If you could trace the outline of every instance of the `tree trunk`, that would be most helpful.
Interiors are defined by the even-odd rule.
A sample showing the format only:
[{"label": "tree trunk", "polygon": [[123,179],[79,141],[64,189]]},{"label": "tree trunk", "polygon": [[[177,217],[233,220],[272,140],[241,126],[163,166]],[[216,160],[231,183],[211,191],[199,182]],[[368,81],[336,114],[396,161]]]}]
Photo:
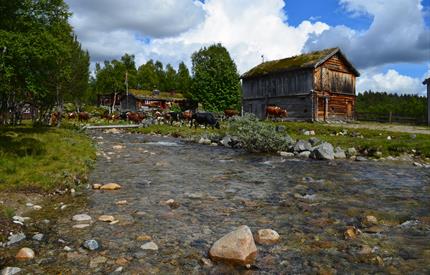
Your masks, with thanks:
[{"label": "tree trunk", "polygon": [[113,112],[116,104],[117,92],[115,92],[114,95],[113,103],[111,111],[111,115]]}]

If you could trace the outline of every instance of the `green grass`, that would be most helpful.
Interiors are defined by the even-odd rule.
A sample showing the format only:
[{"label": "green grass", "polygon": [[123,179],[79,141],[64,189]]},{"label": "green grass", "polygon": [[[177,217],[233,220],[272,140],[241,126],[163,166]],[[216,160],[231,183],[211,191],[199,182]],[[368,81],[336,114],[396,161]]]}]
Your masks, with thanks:
[{"label": "green grass", "polygon": [[[314,130],[316,134],[315,137],[345,149],[353,147],[362,153],[366,150],[369,156],[375,156],[376,152],[381,152],[383,156],[397,156],[406,153],[412,153],[412,150],[416,150],[416,154],[424,158],[430,158],[430,135],[420,134],[415,134],[416,138],[412,138],[412,134],[408,133],[393,132],[378,130],[374,130],[362,128],[358,129],[351,129],[319,123],[295,122],[285,122],[279,123],[266,122],[274,125],[282,125],[286,127],[286,131],[292,138],[306,140],[311,137],[303,134],[303,130]],[[187,127],[181,127],[166,125],[153,125],[147,128],[134,129],[129,131],[146,134],[155,134],[168,135],[185,138],[207,135],[225,135],[228,131],[228,125],[225,122],[221,124],[221,130],[204,129],[200,128],[196,129]],[[338,134],[346,130],[347,134],[343,136]],[[389,135],[393,140],[386,140]]]},{"label": "green grass", "polygon": [[[396,156],[405,153],[412,153],[412,150],[416,150],[418,154],[424,157],[430,157],[430,135],[420,134],[413,134],[417,137],[412,138],[412,134],[408,133],[395,132],[379,130],[374,130],[362,128],[352,129],[345,128],[341,126],[335,126],[319,123],[291,122],[277,123],[275,125],[284,125],[291,136],[296,139],[309,139],[310,137],[304,135],[302,130],[314,130],[317,138],[328,142],[345,149],[350,147],[354,147],[359,151],[367,150],[371,156],[378,151],[385,156]],[[345,130],[347,131],[347,135],[338,135]],[[386,140],[389,135],[393,140]],[[363,138],[357,137],[362,136]]]},{"label": "green grass", "polygon": [[95,159],[95,149],[88,137],[75,131],[67,129],[41,128],[34,128],[27,126],[19,127],[6,127],[0,128],[0,191],[48,191],[58,188],[74,186],[78,179],[84,179]]}]

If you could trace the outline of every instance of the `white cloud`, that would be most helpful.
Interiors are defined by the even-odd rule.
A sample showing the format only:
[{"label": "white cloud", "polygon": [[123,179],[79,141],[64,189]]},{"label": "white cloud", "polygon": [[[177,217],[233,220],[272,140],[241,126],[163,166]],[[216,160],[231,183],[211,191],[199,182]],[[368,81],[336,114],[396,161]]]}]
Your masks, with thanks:
[{"label": "white cloud", "polygon": [[365,70],[357,81],[357,91],[362,92],[366,90],[370,90],[374,91],[383,92],[403,94],[415,94],[426,95],[426,91],[424,85],[422,84],[423,80],[419,78],[414,78],[406,75],[402,75],[395,70],[391,69],[384,73],[378,73],[374,68],[369,70]]},{"label": "white cloud", "polygon": [[[92,1],[74,0],[68,0],[71,4],[72,9],[75,13],[72,22],[84,47],[88,48],[94,62],[106,59],[117,58],[126,52],[136,55],[136,62],[140,64],[151,58],[175,64],[183,60],[189,62],[191,54],[203,46],[220,42],[227,47],[237,64],[241,73],[262,61],[261,55],[265,56],[266,60],[280,58],[300,53],[310,34],[319,34],[329,26],[320,22],[312,23],[304,20],[298,27],[289,26],[285,21],[286,17],[283,10],[285,3],[281,0],[208,0],[203,4],[193,4],[197,8],[201,8],[205,19],[189,25],[187,31],[166,37],[153,38],[147,43],[137,40],[138,30],[137,25],[142,23],[143,29],[152,27],[144,22],[132,22],[121,20],[125,13],[118,6],[127,6],[131,3],[136,11],[129,16],[139,15],[138,9],[144,9],[146,5],[137,6],[136,1],[122,1],[118,4],[113,4],[114,0],[108,1],[110,5],[104,4],[100,5],[113,6],[114,10],[103,8],[96,12],[87,9],[98,9]],[[167,25],[176,23],[167,19],[163,21],[155,14],[153,20]],[[171,16],[172,18],[181,14],[187,16],[187,11],[176,10]],[[93,13],[102,14],[106,12],[109,14],[101,17],[93,16]],[[158,11],[162,14],[169,14],[170,8],[165,13]],[[187,9],[187,5],[183,4],[179,6]],[[158,9],[164,9],[164,5],[160,5]],[[163,3],[168,2],[177,2],[164,0]],[[155,1],[139,1],[145,3]],[[82,16],[89,20],[81,20]],[[192,1],[178,1],[192,3]],[[144,30],[140,34],[145,34]],[[100,4],[101,0],[96,1]]]},{"label": "white cloud", "polygon": [[354,15],[360,15],[365,14],[374,18],[369,29],[363,32],[358,32],[345,26],[336,26],[324,32],[320,35],[315,35],[307,42],[306,49],[317,49],[336,46],[340,46],[353,62],[360,68],[367,68],[391,63],[404,62],[423,62],[430,59],[430,31],[425,25],[423,8],[421,4],[421,0],[340,0],[340,2],[347,11]]}]

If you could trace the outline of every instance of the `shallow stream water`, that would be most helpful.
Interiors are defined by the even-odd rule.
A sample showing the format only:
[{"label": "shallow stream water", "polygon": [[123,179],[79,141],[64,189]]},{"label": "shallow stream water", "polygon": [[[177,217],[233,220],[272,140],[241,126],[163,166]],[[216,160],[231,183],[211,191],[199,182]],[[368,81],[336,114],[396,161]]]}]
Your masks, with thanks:
[{"label": "shallow stream water", "polygon": [[[119,183],[123,188],[116,191],[85,190],[80,198],[87,197],[86,207],[74,202],[77,198],[69,198],[72,209],[59,218],[56,225],[39,228],[48,231],[46,241],[36,244],[32,241],[26,241],[27,246],[34,248],[38,257],[31,263],[17,263],[11,258],[3,263],[12,266],[20,266],[30,273],[41,274],[108,274],[121,269],[123,274],[358,274],[368,273],[415,274],[430,274],[430,173],[428,169],[390,163],[335,161],[331,162],[306,160],[286,159],[276,156],[250,154],[239,150],[188,143],[178,139],[128,134],[109,134],[95,131],[91,133],[98,144],[99,158],[90,178],[91,183]],[[240,225],[248,225],[254,234],[260,229],[269,228],[277,231],[281,237],[279,244],[259,247],[257,259],[250,269],[217,265],[210,267],[203,265],[200,258],[206,258],[211,245],[217,240]],[[74,229],[71,215],[86,213],[93,218],[91,225],[83,229]],[[159,247],[158,251],[141,250],[140,246],[147,242],[138,239],[143,235],[150,236]],[[100,242],[101,248],[93,253],[81,248],[81,244],[90,238]],[[113,224],[96,221],[99,215],[112,215],[120,222]],[[362,223],[365,215],[374,215],[379,222],[371,227]],[[356,227],[356,239],[346,238],[344,234],[348,227]],[[178,203],[174,210],[163,202],[172,199]],[[127,205],[117,205],[120,200],[127,200]],[[63,251],[66,244],[74,251]],[[10,248],[11,256],[19,247]]]}]

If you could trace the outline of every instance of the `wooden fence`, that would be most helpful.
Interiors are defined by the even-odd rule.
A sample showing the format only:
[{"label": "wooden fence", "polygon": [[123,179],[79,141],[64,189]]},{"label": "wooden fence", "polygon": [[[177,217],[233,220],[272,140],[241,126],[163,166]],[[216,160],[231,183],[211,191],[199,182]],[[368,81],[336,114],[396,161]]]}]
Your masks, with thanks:
[{"label": "wooden fence", "polygon": [[356,112],[355,115],[355,119],[359,121],[369,121],[387,123],[400,123],[404,124],[423,125],[427,125],[427,119],[425,116],[421,117],[407,117],[394,114],[391,111],[387,114],[380,113],[360,112]]}]

